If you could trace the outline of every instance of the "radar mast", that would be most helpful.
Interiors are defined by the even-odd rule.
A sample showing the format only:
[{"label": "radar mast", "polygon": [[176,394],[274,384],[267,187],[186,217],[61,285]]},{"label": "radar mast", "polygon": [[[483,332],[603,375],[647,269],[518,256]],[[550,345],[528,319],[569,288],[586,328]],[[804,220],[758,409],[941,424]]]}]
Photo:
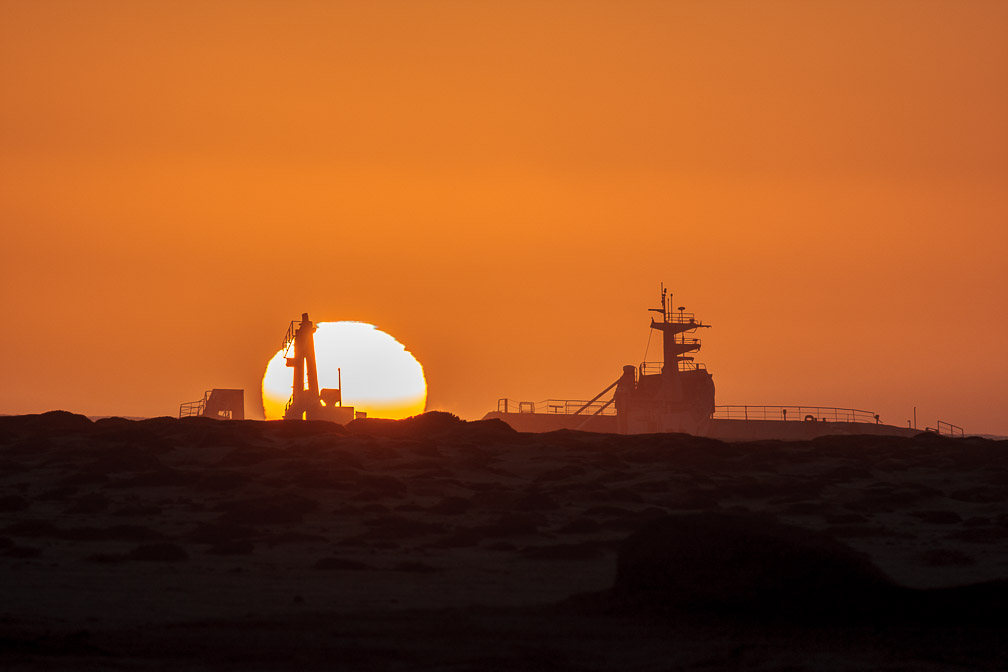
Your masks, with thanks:
[{"label": "radar mast", "polygon": [[710,326],[697,321],[693,313],[686,313],[684,305],[673,310],[672,296],[668,294],[667,289],[661,284],[661,307],[647,309],[651,312],[657,312],[663,317],[659,323],[652,316],[650,328],[662,332],[663,338],[663,365],[660,373],[665,376],[676,377],[683,371],[692,368],[693,357],[686,354],[699,351],[701,347],[700,338],[686,338],[687,333],[694,333],[697,328],[709,328]]}]

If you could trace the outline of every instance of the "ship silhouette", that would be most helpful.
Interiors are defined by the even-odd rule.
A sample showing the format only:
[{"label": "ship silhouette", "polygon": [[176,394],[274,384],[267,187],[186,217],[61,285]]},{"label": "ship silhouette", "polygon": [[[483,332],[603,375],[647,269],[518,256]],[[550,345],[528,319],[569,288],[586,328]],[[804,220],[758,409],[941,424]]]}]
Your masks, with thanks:
[{"label": "ship silhouette", "polygon": [[704,364],[694,361],[703,344],[695,334],[712,326],[699,320],[683,306],[673,307],[672,297],[662,285],[660,307],[647,309],[661,318],[651,317],[650,330],[661,333],[663,360],[624,366],[620,377],[589,400],[550,399],[538,402],[498,399],[498,410],[485,414],[484,419],[499,418],[521,432],[543,432],[564,429],[626,434],[678,432],[730,441],[767,439],[803,440],[831,434],[861,434],[912,436],[921,433],[919,429],[884,424],[877,413],[861,409],[801,405],[785,406],[716,405],[714,379]]}]

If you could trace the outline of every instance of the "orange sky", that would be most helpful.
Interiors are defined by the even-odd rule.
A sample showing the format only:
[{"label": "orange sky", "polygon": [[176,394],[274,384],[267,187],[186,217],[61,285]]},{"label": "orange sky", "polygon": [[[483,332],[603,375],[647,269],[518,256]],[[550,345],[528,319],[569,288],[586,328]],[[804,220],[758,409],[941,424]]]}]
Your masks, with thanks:
[{"label": "orange sky", "polygon": [[168,415],[209,387],[243,387],[253,408],[262,374],[291,320],[307,310],[315,320],[364,320],[395,336],[423,362],[431,405],[475,419],[505,396],[527,400],[591,396],[642,359],[659,281],[714,328],[701,335],[720,403],[839,405],[876,410],[891,424],[905,424],[916,404],[920,426],[945,419],[972,431],[1008,434],[1008,39],[1008,2],[690,2],[624,3],[46,2],[0,2],[0,348],[9,355],[0,377],[0,414],[65,409],[91,414]]}]

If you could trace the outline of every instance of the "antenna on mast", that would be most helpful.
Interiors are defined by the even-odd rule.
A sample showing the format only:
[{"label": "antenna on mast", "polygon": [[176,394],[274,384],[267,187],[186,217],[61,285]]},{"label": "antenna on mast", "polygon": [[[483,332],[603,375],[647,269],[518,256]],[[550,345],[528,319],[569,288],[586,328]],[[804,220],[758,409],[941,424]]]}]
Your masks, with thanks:
[{"label": "antenna on mast", "polygon": [[657,312],[663,314],[663,322],[668,322],[667,309],[667,298],[666,300],[667,289],[662,282],[660,285],[661,293],[661,308],[649,308],[648,312]]}]

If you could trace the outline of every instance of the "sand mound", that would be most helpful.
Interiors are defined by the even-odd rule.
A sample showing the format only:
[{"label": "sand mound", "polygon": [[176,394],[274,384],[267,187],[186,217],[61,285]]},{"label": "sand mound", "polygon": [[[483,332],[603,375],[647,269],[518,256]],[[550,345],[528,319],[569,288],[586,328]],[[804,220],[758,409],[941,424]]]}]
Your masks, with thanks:
[{"label": "sand mound", "polygon": [[1008,617],[1003,606],[1008,603],[1008,581],[1001,580],[937,589],[917,590],[896,584],[863,554],[825,534],[778,522],[767,516],[712,512],[663,517],[630,536],[620,547],[616,580],[608,597],[618,610],[661,614],[739,618],[806,623],[836,622],[867,623],[1003,623]]},{"label": "sand mound", "polygon": [[614,594],[622,602],[660,611],[705,612],[715,614],[757,615],[763,617],[848,617],[854,614],[868,615],[878,610],[881,604],[890,602],[898,587],[862,554],[824,534],[782,524],[763,516],[710,512],[661,518],[630,536],[620,548]]}]

